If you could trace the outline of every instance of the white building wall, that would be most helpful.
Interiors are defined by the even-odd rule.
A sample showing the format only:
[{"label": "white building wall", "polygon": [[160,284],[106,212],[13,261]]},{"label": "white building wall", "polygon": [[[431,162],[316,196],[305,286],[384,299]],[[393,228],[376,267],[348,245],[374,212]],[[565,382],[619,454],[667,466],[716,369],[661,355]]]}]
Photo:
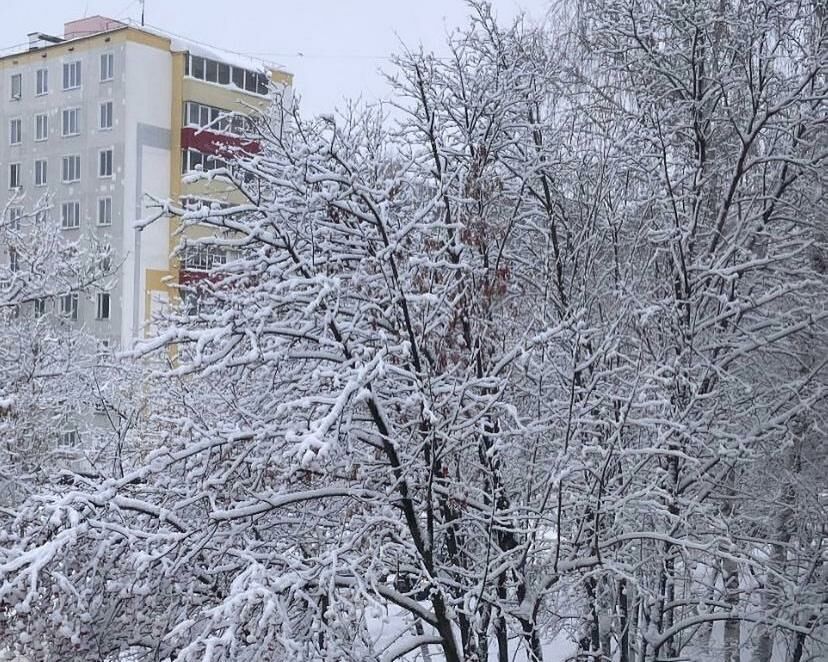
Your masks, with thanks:
[{"label": "white building wall", "polygon": [[149,196],[165,201],[170,195],[170,136],[172,93],[172,56],[169,52],[129,41],[126,46],[126,65],[128,74],[126,79],[124,100],[126,121],[125,158],[128,164],[123,205],[123,215],[126,220],[122,248],[126,260],[124,266],[124,280],[130,284],[124,293],[122,329],[121,333],[125,344],[143,335],[144,325],[147,315],[147,285],[146,270],[151,269],[166,271],[169,265],[169,223],[166,218],[160,219],[140,232],[134,229],[135,222],[157,213]]},{"label": "white building wall", "polygon": [[[101,43],[97,46],[79,45],[74,51],[55,56],[47,50],[21,56],[17,65],[12,58],[5,60],[0,68],[0,163],[0,207],[8,197],[8,164],[21,162],[25,209],[29,212],[45,200],[51,205],[51,221],[59,225],[61,206],[64,202],[77,201],[80,205],[80,228],[62,230],[68,241],[111,243],[117,247],[123,234],[124,168],[125,120],[124,114],[125,70],[125,45],[121,43]],[[118,303],[122,297],[123,279],[117,279],[111,286],[112,303],[110,320],[97,320],[95,297],[92,293],[79,301],[79,324],[101,339],[118,342],[121,328],[121,311]],[[61,173],[62,158],[71,155],[80,155],[81,175],[80,181],[67,184],[62,182]],[[63,64],[81,62],[81,87],[68,90],[62,88]],[[80,121],[77,135],[64,136],[62,130],[62,112],[72,108],[79,108]],[[113,201],[112,225],[100,226],[97,222],[97,205],[100,197],[111,197]],[[113,148],[113,177],[99,178],[98,159],[100,150]],[[23,139],[19,145],[10,145],[8,134],[9,120],[20,117],[22,121]],[[113,101],[113,127],[103,129],[99,126],[100,104]],[[100,58],[103,53],[113,53],[114,78],[101,81]],[[47,160],[48,177],[46,186],[34,186],[34,161]],[[46,140],[35,141],[35,116],[42,113],[48,116],[49,128]],[[35,85],[37,69],[48,70],[48,92],[37,96]],[[18,100],[10,97],[10,79],[15,73],[22,76],[22,95]]]}]

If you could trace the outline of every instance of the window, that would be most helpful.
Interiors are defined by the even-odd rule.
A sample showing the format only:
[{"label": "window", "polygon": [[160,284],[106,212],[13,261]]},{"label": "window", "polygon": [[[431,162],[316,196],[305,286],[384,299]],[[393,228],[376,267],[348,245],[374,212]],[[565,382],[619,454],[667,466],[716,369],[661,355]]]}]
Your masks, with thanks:
[{"label": "window", "polygon": [[14,230],[19,230],[20,226],[20,220],[23,215],[23,208],[18,206],[8,207],[8,219],[9,227]]},{"label": "window", "polygon": [[62,229],[78,229],[80,222],[80,204],[78,201],[62,202],[61,209],[61,225]]},{"label": "window", "polygon": [[191,60],[190,75],[195,78],[203,80],[205,76],[205,62],[203,57],[192,56]]},{"label": "window", "polygon": [[197,127],[201,126],[200,121],[199,110],[200,104],[192,102],[185,102],[185,113],[184,122],[185,126],[192,126]]},{"label": "window", "polygon": [[63,90],[67,90],[79,88],[81,85],[81,61],[73,61],[75,62],[63,63]]},{"label": "window", "polygon": [[109,226],[112,222],[112,197],[106,197],[104,198],[99,198],[98,201],[97,224],[100,226]]},{"label": "window", "polygon": [[224,85],[228,85],[230,82],[230,66],[222,63],[218,63],[218,83]]},{"label": "window", "polygon": [[185,126],[202,128],[208,126],[212,130],[235,133],[241,135],[248,133],[250,129],[249,119],[242,115],[231,111],[195,102],[185,102],[184,122]]},{"label": "window", "polygon": [[21,163],[12,163],[9,167],[9,188],[12,189],[19,188],[21,185]]},{"label": "window", "polygon": [[112,80],[114,76],[114,58],[113,53],[105,53],[100,56],[100,81],[102,82]]},{"label": "window", "polygon": [[207,59],[205,62],[205,79],[206,81],[215,83],[218,82],[218,62],[214,60]]},{"label": "window", "polygon": [[46,298],[38,298],[33,301],[33,305],[34,313],[35,317],[40,317],[46,314]]},{"label": "window", "polygon": [[105,244],[101,246],[103,254],[99,261],[100,270],[107,274],[112,272],[111,244]]},{"label": "window", "polygon": [[22,119],[17,118],[10,120],[10,130],[9,137],[10,145],[16,145],[22,143]]},{"label": "window", "polygon": [[182,150],[182,174],[199,170],[207,171],[228,166],[223,160],[213,156],[204,154],[195,150],[190,149],[186,150]]},{"label": "window", "polygon": [[99,151],[99,177],[111,177],[113,174],[113,149],[107,149]]},{"label": "window", "polygon": [[77,430],[68,430],[61,433],[61,444],[65,446],[69,446],[73,447],[78,445],[79,441],[79,434]]},{"label": "window", "polygon": [[34,161],[35,169],[35,186],[45,186],[47,183],[47,160],[43,159],[39,159]]},{"label": "window", "polygon": [[184,253],[181,260],[182,269],[189,271],[208,271],[221,266],[227,263],[228,257],[227,253],[222,249],[210,246],[198,246],[188,248]]},{"label": "window", "polygon": [[60,297],[60,314],[72,320],[78,320],[78,293],[71,293]]},{"label": "window", "polygon": [[62,181],[65,183],[69,183],[79,181],[81,177],[81,170],[80,155],[63,156],[62,163]]},{"label": "window", "polygon": [[[105,339],[98,339],[96,345],[96,357],[99,362],[110,354],[111,340],[103,338]],[[102,398],[96,398],[94,403],[95,411],[98,413],[105,413],[107,409],[111,408],[111,404],[106,400]]]},{"label": "window", "polygon": [[106,320],[110,319],[110,293],[97,293],[97,306],[96,319],[101,320]]},{"label": "window", "polygon": [[79,135],[80,131],[80,108],[71,108],[62,110],[62,135],[65,137],[70,136]]},{"label": "window", "polygon": [[40,96],[48,93],[48,69],[44,68],[36,70],[36,95]]},{"label": "window", "polygon": [[245,84],[245,90],[251,92],[257,92],[257,74],[250,71],[246,71]]},{"label": "window", "polygon": [[10,98],[13,100],[18,100],[22,98],[22,74],[12,74],[10,81]]},{"label": "window", "polygon": [[19,271],[19,259],[17,251],[13,246],[8,249],[9,255],[9,269],[12,273]]},{"label": "window", "polygon": [[111,129],[113,125],[113,103],[109,101],[100,104],[99,122],[99,128],[103,130]]},{"label": "window", "polygon": [[203,168],[204,155],[194,150],[182,150],[182,174],[194,171],[198,168]]},{"label": "window", "polygon": [[250,133],[254,130],[254,126],[249,118],[235,113],[230,119],[230,131],[235,134],[240,135],[246,135]]},{"label": "window", "polygon": [[254,94],[267,95],[269,90],[269,80],[265,74],[230,65],[198,56],[190,55],[185,65],[185,75],[208,82],[224,85],[233,85],[238,88]]},{"label": "window", "polygon": [[187,126],[198,127],[202,127],[207,126],[210,122],[210,107],[205,105],[194,102],[187,102],[185,105],[185,123]]},{"label": "window", "polygon": [[43,141],[48,139],[48,115],[45,113],[35,114],[35,141]]},{"label": "window", "polygon": [[232,77],[233,83],[236,87],[240,89],[244,89],[245,75],[245,70],[237,67],[233,67],[232,73]]}]

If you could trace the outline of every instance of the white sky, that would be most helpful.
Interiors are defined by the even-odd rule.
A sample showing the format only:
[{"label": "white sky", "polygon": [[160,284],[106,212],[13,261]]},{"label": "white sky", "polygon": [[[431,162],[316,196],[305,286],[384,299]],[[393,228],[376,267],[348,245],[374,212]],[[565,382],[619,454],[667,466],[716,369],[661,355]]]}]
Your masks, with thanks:
[{"label": "white sky", "polygon": [[[296,87],[302,98],[302,107],[306,113],[329,112],[345,98],[361,97],[365,102],[388,97],[388,88],[378,70],[388,68],[387,55],[399,50],[400,41],[412,47],[422,43],[426,49],[443,53],[446,33],[465,22],[468,9],[463,0],[146,0],[146,23],[173,33],[222,48],[245,53],[281,64],[295,74]],[[26,33],[37,31],[62,36],[64,22],[88,15],[100,14],[118,19],[140,17],[140,0],[0,0],[0,49],[26,42]],[[543,20],[549,0],[492,0],[495,11],[501,19],[510,20],[522,9],[534,20]]]}]

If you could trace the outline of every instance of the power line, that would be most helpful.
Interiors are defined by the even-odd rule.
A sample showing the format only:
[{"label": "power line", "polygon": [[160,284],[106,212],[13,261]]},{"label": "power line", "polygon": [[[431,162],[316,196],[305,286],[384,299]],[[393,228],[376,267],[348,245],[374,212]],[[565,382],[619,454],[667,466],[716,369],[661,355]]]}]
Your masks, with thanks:
[{"label": "power line", "polygon": [[[391,61],[395,56],[391,54],[386,55],[351,53],[308,53],[303,51],[289,52],[255,51],[237,51],[232,49],[221,47],[150,24],[144,24],[144,8],[145,0],[132,0],[115,14],[118,20],[141,27],[147,27],[167,35],[179,38],[207,48],[217,48],[228,53],[256,59],[267,58],[310,60],[360,60]],[[142,10],[142,16],[139,22],[128,15],[132,8],[140,3]],[[27,41],[19,44],[1,48],[0,53],[14,50],[28,46]],[[450,59],[448,58],[431,55],[437,59]]]},{"label": "power line", "polygon": [[115,14],[115,18],[118,19],[128,16],[129,12],[133,6],[137,4],[141,0],[131,0],[130,2],[117,12]]},{"label": "power line", "polygon": [[294,53],[264,52],[252,52],[240,53],[245,55],[252,56],[291,58],[314,59],[360,59],[383,60],[390,60],[394,56],[388,55],[354,54],[333,54],[311,53],[306,53],[302,51],[298,51]]},{"label": "power line", "polygon": [[[395,55],[362,54],[352,53],[307,53],[303,51],[293,52],[238,51],[206,42],[147,23],[147,27],[167,35],[181,39],[206,48],[218,49],[231,54],[257,59],[265,57],[302,59],[359,59],[391,61]],[[431,56],[437,59],[451,59],[447,57]]]}]

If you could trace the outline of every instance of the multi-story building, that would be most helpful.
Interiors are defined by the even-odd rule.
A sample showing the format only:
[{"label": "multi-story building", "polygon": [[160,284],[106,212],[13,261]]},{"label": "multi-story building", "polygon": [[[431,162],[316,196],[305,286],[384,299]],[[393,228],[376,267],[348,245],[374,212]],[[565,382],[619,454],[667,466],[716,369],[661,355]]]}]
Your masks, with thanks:
[{"label": "multi-story building", "polygon": [[19,201],[13,204],[34,206],[39,198],[50,200],[51,218],[71,240],[86,238],[110,245],[123,266],[109,292],[78,302],[72,316],[102,340],[124,346],[143,335],[157,302],[169,299],[169,284],[184,281],[189,275],[181,269],[206,267],[210,257],[192,255],[191,264],[180,265],[170,257],[178,241],[174,220],[162,219],[139,232],[134,222],[153,214],[154,200],[235,195],[226,182],[182,184],[182,173],[215,164],[225,147],[242,145],[243,115],[266,106],[272,83],[289,94],[292,75],[277,67],[167,35],[158,31],[97,16],[67,23],[62,38],[32,32],[27,47],[0,56],[0,210],[11,197]]}]

